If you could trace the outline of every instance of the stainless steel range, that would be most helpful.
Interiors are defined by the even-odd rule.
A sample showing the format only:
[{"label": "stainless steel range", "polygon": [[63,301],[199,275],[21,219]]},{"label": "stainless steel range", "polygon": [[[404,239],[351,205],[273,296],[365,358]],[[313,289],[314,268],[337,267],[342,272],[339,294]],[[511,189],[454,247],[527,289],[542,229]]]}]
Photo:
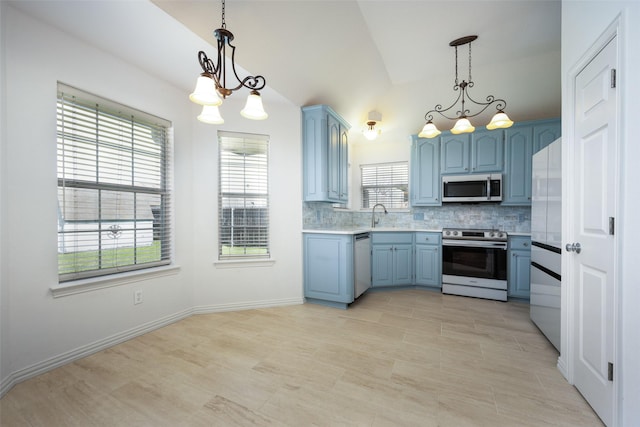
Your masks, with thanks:
[{"label": "stainless steel range", "polygon": [[443,233],[443,262],[442,293],[451,294],[505,301],[507,300],[507,233],[502,231],[490,229],[464,229],[444,228]]}]

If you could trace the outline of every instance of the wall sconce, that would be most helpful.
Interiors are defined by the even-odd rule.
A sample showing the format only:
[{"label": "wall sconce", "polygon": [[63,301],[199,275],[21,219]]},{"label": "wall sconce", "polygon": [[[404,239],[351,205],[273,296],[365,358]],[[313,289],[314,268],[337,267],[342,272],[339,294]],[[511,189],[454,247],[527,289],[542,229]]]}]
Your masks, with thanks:
[{"label": "wall sconce", "polygon": [[368,113],[367,129],[363,130],[364,137],[371,141],[377,139],[377,136],[381,134],[381,128],[375,129],[375,125],[382,120],[382,116],[380,112],[372,111]]}]

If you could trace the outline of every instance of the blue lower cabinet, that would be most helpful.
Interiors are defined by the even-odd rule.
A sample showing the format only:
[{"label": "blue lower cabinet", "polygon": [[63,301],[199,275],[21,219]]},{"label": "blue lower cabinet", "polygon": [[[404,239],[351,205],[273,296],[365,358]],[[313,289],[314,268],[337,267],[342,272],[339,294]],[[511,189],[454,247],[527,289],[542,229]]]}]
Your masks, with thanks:
[{"label": "blue lower cabinet", "polygon": [[304,295],[308,301],[321,303],[328,305],[345,308],[350,303],[354,301],[354,267],[353,236],[341,234],[327,234],[305,233],[303,238],[304,244]]},{"label": "blue lower cabinet", "polygon": [[417,232],[415,238],[415,284],[418,285],[441,288],[442,276],[441,277],[442,264],[441,237],[441,233],[435,233]]},{"label": "blue lower cabinet", "polygon": [[508,297],[513,298],[526,299],[530,299],[530,272],[531,250],[531,238],[523,236],[511,236],[509,239],[508,262]]},{"label": "blue lower cabinet", "polygon": [[372,287],[403,286],[413,284],[413,233],[393,232],[378,232],[372,234]]}]

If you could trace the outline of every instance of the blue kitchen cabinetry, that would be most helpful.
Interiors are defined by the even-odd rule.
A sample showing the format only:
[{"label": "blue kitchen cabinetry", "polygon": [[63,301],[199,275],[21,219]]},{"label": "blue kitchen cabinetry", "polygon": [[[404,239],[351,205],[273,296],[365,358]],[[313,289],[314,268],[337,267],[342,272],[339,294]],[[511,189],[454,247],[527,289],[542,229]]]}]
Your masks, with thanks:
[{"label": "blue kitchen cabinetry", "polygon": [[560,119],[553,119],[549,120],[537,121],[533,126],[533,154],[544,148],[548,145],[553,142],[561,136],[561,123]]},{"label": "blue kitchen cabinetry", "polygon": [[444,134],[440,137],[441,141],[441,170],[442,174],[461,173],[469,173],[469,165],[471,138],[471,134],[452,135],[454,134]]},{"label": "blue kitchen cabinetry", "polygon": [[350,125],[328,106],[324,105],[302,107],[303,157],[303,195],[304,201],[318,201],[338,203],[348,203],[348,132]]},{"label": "blue kitchen cabinetry", "polygon": [[415,232],[415,284],[425,286],[441,288],[442,277],[441,272],[442,261],[441,242],[442,233],[426,232]]},{"label": "blue kitchen cabinetry", "polygon": [[412,138],[411,161],[411,173],[410,198],[412,206],[437,206],[441,205],[440,195],[441,191],[440,164],[440,138],[427,139],[418,137],[414,134]]},{"label": "blue kitchen cabinetry", "polygon": [[534,153],[560,137],[560,119],[552,119],[530,122],[518,123],[505,130],[505,153],[506,163],[504,171],[503,188],[503,198],[502,205],[518,206],[516,205],[531,206],[532,164],[532,157]]},{"label": "blue kitchen cabinetry", "polygon": [[372,287],[404,286],[413,284],[413,233],[409,232],[374,232],[372,235]]},{"label": "blue kitchen cabinetry", "polygon": [[531,250],[531,241],[530,237],[524,236],[509,236],[508,245],[508,298],[530,299],[530,272]]},{"label": "blue kitchen cabinetry", "polygon": [[303,233],[304,255],[304,295],[308,301],[342,308],[346,308],[348,304],[354,301],[354,259],[353,236],[346,234],[333,234]]},{"label": "blue kitchen cabinetry", "polygon": [[490,130],[480,130],[470,134],[463,134],[457,135],[449,134],[441,136],[441,170],[442,174],[454,174],[496,172],[501,172],[503,168],[503,157],[504,133],[500,130],[488,131]]}]

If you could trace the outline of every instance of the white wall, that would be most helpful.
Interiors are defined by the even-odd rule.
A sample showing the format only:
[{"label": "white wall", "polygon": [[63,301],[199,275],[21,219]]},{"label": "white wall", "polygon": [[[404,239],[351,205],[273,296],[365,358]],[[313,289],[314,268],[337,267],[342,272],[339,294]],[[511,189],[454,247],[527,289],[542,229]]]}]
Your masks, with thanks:
[{"label": "white wall", "polygon": [[7,376],[3,361],[3,351],[9,347],[5,343],[8,337],[8,300],[7,296],[8,288],[5,273],[6,272],[4,255],[6,252],[6,243],[4,238],[5,226],[4,218],[5,196],[4,186],[5,182],[4,174],[5,168],[4,158],[5,159],[4,151],[6,137],[5,134],[5,91],[6,87],[5,82],[5,54],[6,2],[0,2],[0,381]]},{"label": "white wall", "polygon": [[[219,129],[267,134],[271,136],[272,244],[275,263],[270,267],[223,269],[214,268],[217,244],[217,156],[216,127],[196,122],[198,109],[186,96],[190,89],[157,77],[164,74],[142,69],[118,57],[119,45],[96,47],[87,42],[91,37],[71,36],[2,2],[2,31],[6,38],[0,77],[6,108],[0,109],[2,143],[0,187],[1,265],[0,391],[4,391],[11,384],[109,342],[191,314],[195,308],[204,311],[302,302],[300,117],[299,108],[286,102],[264,105],[271,117],[265,122],[253,122],[239,117],[242,101],[230,99],[221,107],[227,123]],[[55,117],[57,80],[172,121],[174,128],[175,261],[180,267],[178,273],[53,299],[49,287],[57,285],[57,215]],[[148,27],[166,29],[155,37],[169,64],[172,60],[172,50],[166,46],[191,49],[193,44],[175,47],[176,34],[169,33],[177,23],[163,13],[156,13],[153,20],[147,20]],[[79,7],[91,8],[91,3],[54,3],[61,17]],[[133,290],[143,290],[143,304],[133,306]],[[122,7],[120,2],[101,2],[99,7]],[[145,64],[145,55],[153,52],[140,51],[138,64]],[[111,22],[123,32],[124,21]],[[195,48],[192,62],[198,68]],[[156,6],[138,3],[135,8]],[[189,85],[196,81],[197,68]]]},{"label": "white wall", "polygon": [[[194,236],[193,241],[195,269],[195,306],[200,311],[222,310],[255,306],[303,303],[302,272],[302,193],[300,108],[295,107],[281,108],[277,105],[264,104],[269,117],[266,121],[252,121],[242,118],[238,112],[245,106],[243,96],[227,99],[220,109],[225,121],[224,125],[214,126],[197,123],[194,128],[193,177]],[[273,264],[258,266],[243,264],[230,268],[228,264],[216,266],[218,246],[217,210],[218,154],[217,130],[232,131],[269,135],[270,239]]]},{"label": "white wall", "polygon": [[[640,90],[635,78],[640,72],[640,49],[636,46],[640,36],[640,3],[633,1],[566,1],[562,2],[562,59],[563,93],[567,94],[568,74],[605,30],[621,13],[622,21],[620,69],[618,73],[620,92],[622,102],[620,138],[621,150],[621,211],[616,226],[621,242],[620,276],[618,282],[621,303],[620,332],[618,338],[621,342],[618,360],[622,362],[620,367],[621,383],[618,387],[621,405],[618,422],[621,426],[640,426],[640,366],[638,359],[640,352],[640,310],[640,282],[637,264],[640,253],[637,247],[640,236],[638,213],[640,209],[637,186],[640,181],[640,170],[637,166],[637,161],[640,157],[640,145],[637,141],[640,130],[640,123],[637,119],[637,113],[640,109]],[[563,126],[569,126],[566,96],[563,100]]]}]

